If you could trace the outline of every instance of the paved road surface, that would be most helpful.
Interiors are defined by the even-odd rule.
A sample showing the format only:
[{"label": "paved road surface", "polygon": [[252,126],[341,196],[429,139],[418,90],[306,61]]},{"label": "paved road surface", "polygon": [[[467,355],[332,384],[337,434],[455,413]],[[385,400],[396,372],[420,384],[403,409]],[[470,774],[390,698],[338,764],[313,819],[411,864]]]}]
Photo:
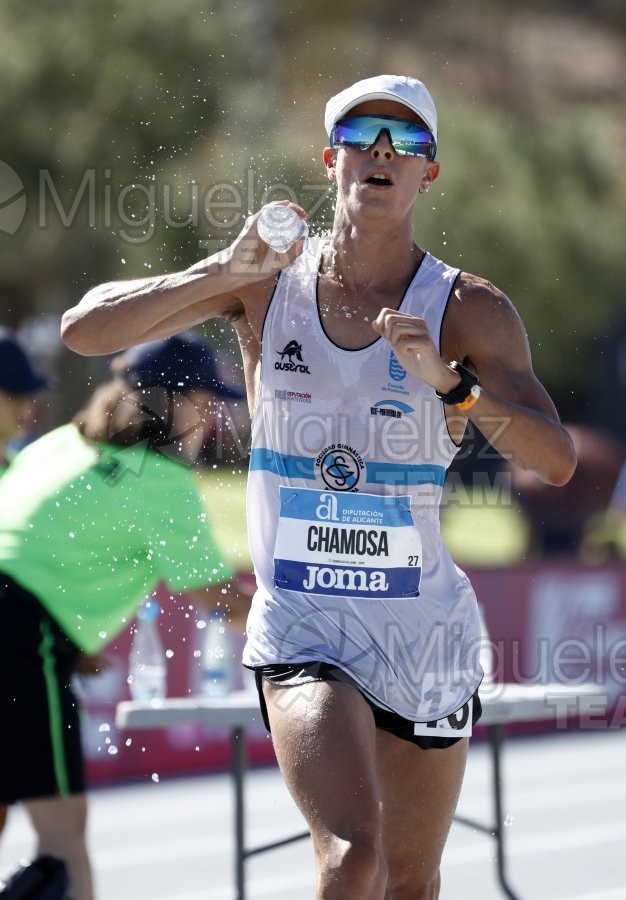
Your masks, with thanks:
[{"label": "paved road surface", "polygon": [[[510,880],[523,900],[626,900],[626,732],[571,733],[507,742],[504,759],[506,833],[510,855]],[[231,787],[227,775],[153,782],[94,791],[91,802],[90,841],[97,882],[98,900],[233,900],[232,882]],[[502,897],[494,878],[494,843],[488,837],[455,824],[444,856],[442,900],[497,900]],[[248,863],[249,900],[312,900],[314,888],[309,840],[255,858]],[[274,769],[252,771],[249,777],[248,836],[252,845],[302,830],[302,822]],[[472,818],[490,819],[489,760],[487,744],[474,744],[458,812]],[[32,833],[20,808],[13,811],[0,850],[0,873],[15,859],[32,852]]]}]

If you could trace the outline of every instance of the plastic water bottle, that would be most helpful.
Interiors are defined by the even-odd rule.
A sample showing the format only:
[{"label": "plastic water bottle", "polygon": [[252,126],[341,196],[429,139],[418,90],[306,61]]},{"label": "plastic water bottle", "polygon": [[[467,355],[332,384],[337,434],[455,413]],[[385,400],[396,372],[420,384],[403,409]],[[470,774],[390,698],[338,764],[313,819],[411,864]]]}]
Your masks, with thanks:
[{"label": "plastic water bottle", "polygon": [[140,701],[150,701],[160,699],[166,696],[166,657],[158,631],[157,624],[160,607],[153,598],[145,600],[138,610],[135,632],[133,636],[129,658],[129,672],[128,681],[131,698]]},{"label": "plastic water bottle", "polygon": [[292,208],[281,205],[268,205],[263,208],[257,222],[257,231],[262,240],[274,250],[281,253],[286,252],[299,238],[308,233],[308,227],[306,221],[299,216]]},{"label": "plastic water bottle", "polygon": [[479,660],[484,673],[483,684],[483,688],[494,682],[494,658],[493,647],[485,621],[484,610],[479,603],[478,610],[481,630]]},{"label": "plastic water bottle", "polygon": [[204,644],[202,656],[202,671],[201,692],[204,696],[217,698],[226,696],[231,692],[233,685],[233,649],[227,625],[220,611],[215,609],[209,616],[204,637]]}]

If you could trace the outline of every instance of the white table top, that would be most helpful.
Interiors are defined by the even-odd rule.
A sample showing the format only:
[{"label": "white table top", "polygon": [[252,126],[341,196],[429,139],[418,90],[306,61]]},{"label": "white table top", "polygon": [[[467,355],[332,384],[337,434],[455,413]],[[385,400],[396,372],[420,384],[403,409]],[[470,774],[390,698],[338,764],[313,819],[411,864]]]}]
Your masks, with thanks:
[{"label": "white table top", "polygon": [[[555,684],[486,684],[480,690],[483,714],[479,724],[486,725],[546,720],[561,718],[585,712],[599,716],[609,703],[608,693],[600,686]],[[246,727],[256,724],[263,724],[257,697],[251,693],[241,690],[222,699],[207,698],[200,696],[166,699],[150,702],[124,701],[117,704],[116,723],[119,728],[145,729],[170,727],[183,723],[198,723],[219,727]]]}]

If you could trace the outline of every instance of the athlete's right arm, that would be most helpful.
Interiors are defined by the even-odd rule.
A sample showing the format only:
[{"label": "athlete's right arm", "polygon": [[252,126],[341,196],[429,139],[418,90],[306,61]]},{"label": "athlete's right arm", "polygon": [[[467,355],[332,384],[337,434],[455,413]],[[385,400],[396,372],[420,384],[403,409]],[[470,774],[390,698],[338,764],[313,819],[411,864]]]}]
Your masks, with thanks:
[{"label": "athlete's right arm", "polygon": [[[229,247],[181,272],[135,280],[106,283],[89,291],[78,304],[64,314],[61,326],[61,337],[69,348],[82,355],[99,355],[115,353],[134,345],[171,336],[212,317],[220,316],[233,317],[241,314],[244,308],[243,298],[250,286],[271,278],[295,259],[303,251],[304,237],[285,253],[275,253],[256,235],[257,214],[247,219],[242,232]],[[304,211],[290,204],[303,215]]]}]

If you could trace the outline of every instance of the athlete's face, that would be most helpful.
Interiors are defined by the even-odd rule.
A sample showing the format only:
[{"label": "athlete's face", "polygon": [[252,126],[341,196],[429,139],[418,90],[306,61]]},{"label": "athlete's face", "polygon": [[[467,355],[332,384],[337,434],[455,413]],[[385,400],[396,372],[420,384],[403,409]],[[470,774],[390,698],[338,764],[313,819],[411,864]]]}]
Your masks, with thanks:
[{"label": "athlete's face", "polygon": [[[364,151],[352,146],[325,149],[324,158],[329,178],[337,183],[338,205],[346,211],[349,219],[353,220],[355,216],[390,219],[412,217],[415,200],[418,191],[427,189],[439,174],[439,164],[418,156],[399,156],[395,151],[386,133],[382,131],[374,144]],[[404,105],[394,101],[372,100],[358,105],[349,111],[351,116],[364,115],[382,115],[400,118],[423,125],[418,116]]]}]

